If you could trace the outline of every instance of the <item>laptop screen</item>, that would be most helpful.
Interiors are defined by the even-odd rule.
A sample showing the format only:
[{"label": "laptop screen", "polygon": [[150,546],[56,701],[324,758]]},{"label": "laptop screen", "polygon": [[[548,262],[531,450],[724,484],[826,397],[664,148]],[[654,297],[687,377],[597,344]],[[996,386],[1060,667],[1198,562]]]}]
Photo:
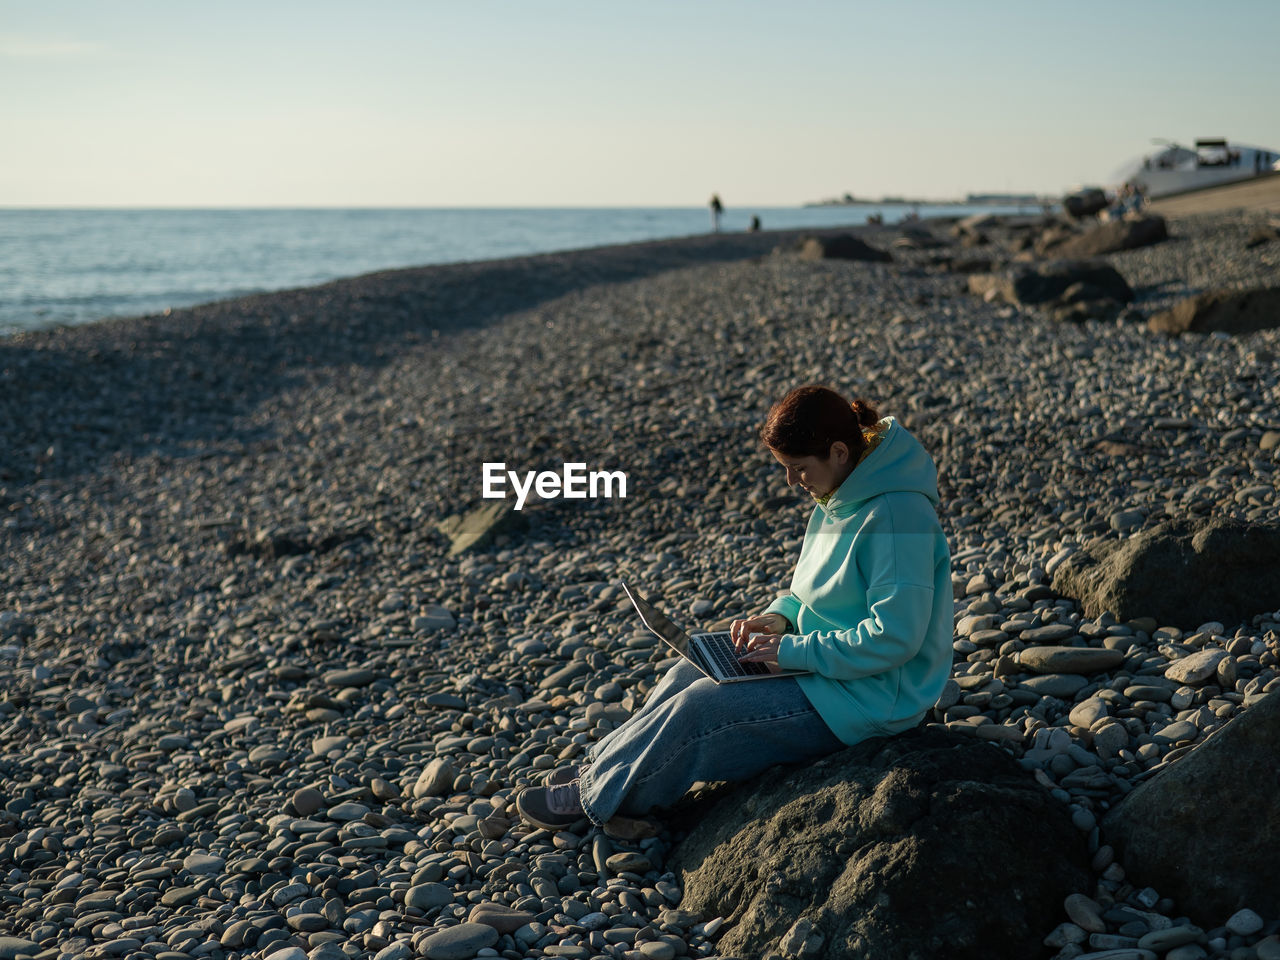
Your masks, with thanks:
[{"label": "laptop screen", "polygon": [[662,637],[666,642],[683,654],[688,655],[688,637],[686,633],[676,626],[672,622],[640,596],[637,592],[623,585],[647,626]]}]

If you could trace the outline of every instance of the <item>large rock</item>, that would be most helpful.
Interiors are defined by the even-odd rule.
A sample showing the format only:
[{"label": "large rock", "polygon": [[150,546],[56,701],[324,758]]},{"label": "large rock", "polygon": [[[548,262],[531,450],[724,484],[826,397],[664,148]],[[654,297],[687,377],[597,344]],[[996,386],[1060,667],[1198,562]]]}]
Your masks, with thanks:
[{"label": "large rock", "polygon": [[849,234],[841,234],[836,236],[807,238],[800,242],[799,256],[806,260],[839,259],[875,262],[892,262],[892,257],[888,252],[880,250]]},{"label": "large rock", "polygon": [[1079,225],[1069,221],[1055,220],[1043,226],[1031,244],[1030,248],[1043,257],[1066,241],[1080,235]]},{"label": "large rock", "polygon": [[264,528],[252,533],[244,532],[233,536],[224,542],[223,549],[232,557],[247,554],[266,560],[272,560],[312,553],[326,554],[338,547],[368,535],[363,528],[352,528],[326,531],[319,531],[306,526],[296,526],[285,528]]},{"label": "large rock", "polygon": [[1169,521],[1119,541],[1108,541],[1071,555],[1054,571],[1052,585],[1057,593],[1080,600],[1086,615],[1094,618],[1109,610],[1120,622],[1150,616],[1160,623],[1190,630],[1205,622],[1216,621],[1233,624],[1248,620],[1255,614],[1275,610],[1280,591],[1280,525],[1218,519],[1207,521]]},{"label": "large rock", "polygon": [[1147,246],[1168,239],[1168,234],[1165,219],[1160,216],[1146,216],[1141,218],[1113,220],[1080,234],[1068,237],[1054,243],[1038,245],[1036,251],[1043,254],[1051,251],[1054,256],[1065,258],[1088,258]]},{"label": "large rock", "polygon": [[956,734],[927,730],[868,741],[800,769],[776,768],[746,783],[722,789],[710,804],[693,807],[693,828],[668,859],[684,875],[683,909],[728,919],[728,930],[717,943],[718,953],[754,959],[780,951],[799,958],[903,960],[944,955],[952,960],[1022,958],[1042,955],[1041,937],[1058,923],[1064,896],[1090,887],[1084,836],[1071,826],[1066,810],[1000,749]]},{"label": "large rock", "polygon": [[1189,753],[1134,789],[1103,819],[1103,836],[1117,849],[1128,880],[1137,886],[1149,885],[1174,900],[1178,908],[1204,927],[1219,926],[1238,910],[1248,907],[1268,919],[1280,917],[1280,860],[1272,854],[1280,847],[1280,780],[1277,771],[1275,743],[1280,742],[1280,696],[1274,692],[1263,697]]},{"label": "large rock", "polygon": [[451,541],[448,556],[456,556],[469,549],[485,546],[498,536],[522,531],[527,527],[528,521],[521,511],[515,511],[513,503],[506,500],[494,500],[477,507],[464,514],[451,515],[436,524],[437,529]]},{"label": "large rock", "polygon": [[927,226],[908,224],[900,226],[901,235],[893,241],[892,246],[896,248],[920,250],[927,250],[950,246],[950,241],[936,236]]},{"label": "large rock", "polygon": [[1063,197],[1063,209],[1070,217],[1079,218],[1094,215],[1107,208],[1109,204],[1105,192],[1099,188],[1086,188]]},{"label": "large rock", "polygon": [[991,214],[975,214],[957,221],[951,228],[952,235],[956,237],[962,237],[966,235],[982,235],[1001,225],[1001,218]]},{"label": "large rock", "polygon": [[993,260],[989,257],[981,256],[965,256],[953,257],[948,255],[938,257],[932,262],[939,267],[954,273],[969,275],[977,273],[990,273],[995,265]]},{"label": "large rock", "polygon": [[1236,290],[1222,290],[1203,293],[1181,301],[1168,310],[1153,315],[1147,323],[1152,332],[1172,333],[1221,331],[1231,334],[1244,334],[1280,326],[1280,288],[1264,288],[1244,291]]},{"label": "large rock", "polygon": [[1272,224],[1255,227],[1251,232],[1245,243],[1246,249],[1252,249],[1280,239],[1280,226]]},{"label": "large rock", "polygon": [[1094,291],[1092,299],[1100,297],[1123,302],[1133,301],[1133,290],[1116,269],[1106,262],[1062,260],[1035,264],[1018,264],[1004,271],[991,274],[974,274],[969,277],[969,292],[1022,307],[1038,305],[1060,301],[1068,290],[1082,285]]}]

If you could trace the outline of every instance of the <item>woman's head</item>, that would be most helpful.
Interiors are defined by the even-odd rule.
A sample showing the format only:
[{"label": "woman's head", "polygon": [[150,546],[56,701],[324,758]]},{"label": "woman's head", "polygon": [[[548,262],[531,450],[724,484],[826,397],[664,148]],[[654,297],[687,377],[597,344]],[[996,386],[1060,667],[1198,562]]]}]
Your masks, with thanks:
[{"label": "woman's head", "polygon": [[863,430],[874,425],[880,418],[876,410],[863,400],[847,401],[832,389],[819,385],[808,385],[793,389],[772,407],[759,435],[777,461],[786,468],[788,485],[799,484],[819,499],[835,491],[856,465],[867,445]]}]

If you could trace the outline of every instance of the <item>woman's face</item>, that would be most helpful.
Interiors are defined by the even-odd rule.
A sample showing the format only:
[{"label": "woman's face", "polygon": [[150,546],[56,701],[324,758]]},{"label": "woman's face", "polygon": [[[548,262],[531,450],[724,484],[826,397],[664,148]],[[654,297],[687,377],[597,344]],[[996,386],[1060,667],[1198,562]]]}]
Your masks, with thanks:
[{"label": "woman's face", "polygon": [[773,456],[786,469],[786,481],[789,486],[799,485],[814,497],[821,498],[835,491],[850,473],[848,445],[838,441],[832,445],[828,458],[824,459],[815,456],[793,457],[771,449]]}]

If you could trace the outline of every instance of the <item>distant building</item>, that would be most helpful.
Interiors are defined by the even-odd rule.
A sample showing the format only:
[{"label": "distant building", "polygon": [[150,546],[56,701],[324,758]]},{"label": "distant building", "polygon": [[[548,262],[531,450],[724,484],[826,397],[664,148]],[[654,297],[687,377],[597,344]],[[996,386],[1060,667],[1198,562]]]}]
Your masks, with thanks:
[{"label": "distant building", "polygon": [[1026,204],[1032,204],[1039,203],[1041,198],[1033,194],[995,193],[980,194],[968,193],[965,202],[969,204],[1003,205]]}]

